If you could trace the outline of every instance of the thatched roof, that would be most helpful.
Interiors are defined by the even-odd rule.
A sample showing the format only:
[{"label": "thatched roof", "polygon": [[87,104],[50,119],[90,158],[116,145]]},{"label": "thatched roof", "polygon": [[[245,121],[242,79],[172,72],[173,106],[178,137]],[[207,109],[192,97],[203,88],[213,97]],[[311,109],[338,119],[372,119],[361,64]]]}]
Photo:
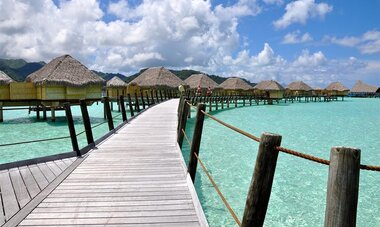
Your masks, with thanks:
[{"label": "thatched roof", "polygon": [[349,91],[349,89],[339,82],[332,82],[332,83],[328,85],[325,89],[325,90],[330,91]]},{"label": "thatched roof", "polygon": [[43,67],[37,71],[29,75],[26,79],[27,82],[32,82],[38,85],[48,84],[49,85],[56,85],[73,86],[77,87],[84,86],[92,84],[104,84],[105,81],[82,64],[77,60],[73,58],[69,55],[64,55],[54,59]]},{"label": "thatched roof", "polygon": [[248,90],[253,89],[253,87],[240,78],[232,77],[234,78],[229,78],[222,83],[218,86],[217,87],[217,88],[221,88],[227,90]]},{"label": "thatched roof", "polygon": [[291,90],[304,91],[309,91],[314,90],[311,87],[302,81],[295,81],[291,83],[290,83],[287,88]]},{"label": "thatched roof", "polygon": [[209,87],[212,89],[213,89],[219,85],[213,80],[206,75],[204,74],[192,74],[191,76],[187,78],[184,82],[192,88],[196,88],[199,86],[206,89]]},{"label": "thatched roof", "polygon": [[353,87],[350,92],[355,93],[375,93],[379,91],[380,91],[380,87],[373,86],[366,84],[363,82],[359,80],[360,81],[357,81]]},{"label": "thatched roof", "polygon": [[0,85],[5,85],[10,83],[14,81],[14,80],[7,75],[7,74],[2,71],[0,71]]},{"label": "thatched roof", "polygon": [[146,70],[142,73],[136,78],[129,83],[131,84],[135,84],[141,87],[167,87],[176,88],[180,85],[185,83],[184,82],[174,74],[167,69],[163,67],[156,67],[154,68],[150,68]]},{"label": "thatched roof", "polygon": [[284,90],[284,87],[280,85],[277,81],[271,80],[266,80],[268,81],[263,81],[257,84],[254,88],[259,90],[268,91],[279,91]]},{"label": "thatched roof", "polygon": [[127,86],[127,83],[126,83],[121,79],[118,77],[116,76],[114,77],[108,81],[107,82],[106,86],[109,87],[118,88],[122,88]]}]

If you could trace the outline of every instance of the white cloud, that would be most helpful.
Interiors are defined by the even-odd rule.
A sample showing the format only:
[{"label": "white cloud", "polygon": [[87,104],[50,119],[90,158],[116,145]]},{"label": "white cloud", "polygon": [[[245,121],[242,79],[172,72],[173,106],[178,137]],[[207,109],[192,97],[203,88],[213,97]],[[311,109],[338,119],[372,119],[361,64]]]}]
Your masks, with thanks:
[{"label": "white cloud", "polygon": [[333,10],[333,7],[325,3],[317,3],[313,0],[299,0],[288,3],[285,8],[286,12],[281,18],[273,22],[274,26],[277,28],[285,28],[294,23],[305,24],[309,18],[314,18],[316,17],[320,18],[324,18],[325,15]]},{"label": "white cloud", "polygon": [[371,30],[358,37],[352,36],[348,36],[341,38],[327,36],[323,39],[326,41],[343,46],[351,47],[355,47],[356,48],[363,54],[371,54],[380,53],[380,31],[375,30]]},{"label": "white cloud", "polygon": [[310,54],[308,50],[303,50],[301,55],[295,60],[294,65],[297,66],[319,66],[324,64],[327,60],[323,53],[320,51]]},{"label": "white cloud", "polygon": [[308,42],[313,40],[313,39],[309,33],[305,33],[301,35],[300,31],[298,30],[290,33],[287,33],[284,37],[282,43],[287,44],[292,44],[303,43]]}]

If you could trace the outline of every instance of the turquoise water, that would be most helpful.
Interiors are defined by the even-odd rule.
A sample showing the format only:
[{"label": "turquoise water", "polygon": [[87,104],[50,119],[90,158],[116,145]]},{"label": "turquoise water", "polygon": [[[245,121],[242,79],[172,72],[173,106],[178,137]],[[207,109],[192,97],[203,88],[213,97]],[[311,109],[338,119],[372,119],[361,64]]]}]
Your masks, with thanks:
[{"label": "turquoise water", "polygon": [[[213,113],[216,117],[260,137],[261,132],[272,132],[282,135],[282,146],[329,160],[330,149],[334,146],[353,146],[361,149],[361,164],[380,165],[380,141],[379,137],[380,127],[380,99],[347,99],[343,102],[282,104],[270,106],[266,105],[239,108],[221,111]],[[323,226],[326,201],[326,189],[328,174],[328,166],[315,163],[286,154],[280,153],[278,159],[274,182],[265,222],[265,226]],[[230,130],[210,119],[206,118],[201,143],[200,155],[223,193],[241,220],[247,193],[257,155],[258,143],[253,141]],[[360,183],[357,226],[380,226],[380,173],[362,170],[360,174]],[[196,178],[196,189],[210,226],[237,226],[226,209],[206,176],[199,166]],[[193,131],[194,117],[188,123],[186,130],[190,137]],[[184,142],[183,156],[188,163],[189,152],[188,147]]]},{"label": "turquoise water", "polygon": [[[57,137],[70,136],[64,111],[56,111],[56,122],[50,121],[50,111],[47,111],[48,121],[37,120],[35,111],[28,115],[28,110],[4,110],[4,122],[0,124],[0,145],[4,144],[43,139],[53,138]],[[17,145],[0,147],[0,164],[27,159],[68,152],[72,151],[71,138],[65,139]],[[94,126],[104,122],[105,123],[93,129],[93,133],[94,139],[98,139],[108,132],[108,125],[106,121],[103,117],[103,104],[100,102],[98,106],[96,103],[88,107],[91,125]],[[85,130],[84,129],[81,112],[79,106],[71,106],[76,132],[77,134]],[[117,110],[117,104],[113,103],[114,111],[112,111],[113,119],[115,127],[123,122],[120,114]],[[87,145],[86,135],[83,132],[78,138],[79,147],[82,148]],[[42,111],[41,116],[42,119]]]}]

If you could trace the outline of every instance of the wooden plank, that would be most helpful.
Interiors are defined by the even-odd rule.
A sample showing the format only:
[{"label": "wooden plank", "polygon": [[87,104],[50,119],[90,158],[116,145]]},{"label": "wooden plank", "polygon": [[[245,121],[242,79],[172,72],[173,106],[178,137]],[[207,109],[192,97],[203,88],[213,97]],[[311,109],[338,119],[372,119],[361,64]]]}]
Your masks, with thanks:
[{"label": "wooden plank", "polygon": [[55,176],[51,169],[45,164],[47,163],[41,163],[36,165],[38,166],[38,167],[41,171],[49,183],[53,181],[55,178]]},{"label": "wooden plank", "polygon": [[61,160],[55,160],[54,163],[59,167],[61,171],[63,171],[69,166],[65,164],[67,163],[65,163]]},{"label": "wooden plank", "polygon": [[43,174],[40,169],[37,165],[30,165],[28,167],[33,176],[36,181],[36,182],[41,190],[45,188],[48,184],[48,181]]},{"label": "wooden plank", "polygon": [[71,159],[62,159],[63,162],[68,166],[70,166],[73,162],[73,160]]},{"label": "wooden plank", "polygon": [[31,199],[23,180],[18,169],[19,168],[9,169],[9,174],[12,182],[13,188],[14,191],[20,208],[24,207]]},{"label": "wooden plank", "polygon": [[[5,222],[4,209],[2,199],[1,197],[3,196],[0,196],[0,225],[4,224]],[[0,191],[1,193],[1,188]]]},{"label": "wooden plank", "polygon": [[25,184],[31,198],[34,198],[40,191],[40,189],[35,179],[30,171],[28,167],[20,167],[19,170]]},{"label": "wooden plank", "polygon": [[51,170],[55,176],[57,176],[62,173],[62,170],[57,166],[55,162],[46,162],[46,164]]},{"label": "wooden plank", "polygon": [[5,170],[0,172],[0,187],[3,205],[6,220],[9,220],[13,215],[19,211],[19,208],[15,193],[14,192],[8,170]]}]

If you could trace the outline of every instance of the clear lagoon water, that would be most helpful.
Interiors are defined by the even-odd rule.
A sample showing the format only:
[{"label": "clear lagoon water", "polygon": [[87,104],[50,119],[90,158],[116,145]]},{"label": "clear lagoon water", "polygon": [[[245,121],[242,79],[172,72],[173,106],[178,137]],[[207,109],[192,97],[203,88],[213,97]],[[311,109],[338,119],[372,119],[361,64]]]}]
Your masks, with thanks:
[{"label": "clear lagoon water", "polygon": [[[282,134],[282,146],[327,159],[333,146],[353,146],[361,149],[361,164],[380,165],[380,99],[345,99],[345,102],[313,103],[289,103],[270,106],[266,105],[233,108],[212,112],[216,117],[258,136],[264,131]],[[323,226],[324,220],[328,167],[286,154],[280,152],[278,160],[265,226]],[[238,216],[242,218],[248,188],[252,175],[257,153],[258,143],[234,132],[206,117],[202,139],[200,155],[208,169]],[[48,121],[37,120],[34,111],[29,115],[27,110],[4,111],[5,122],[0,123],[0,144],[65,136],[69,135],[68,129],[63,110],[56,113],[57,119],[54,123],[49,120],[50,111],[48,113]],[[361,171],[357,224],[359,226],[380,226],[380,172]],[[233,220],[204,173],[198,168],[196,180],[196,189],[210,226],[236,226]],[[0,147],[0,163],[4,163],[72,151],[70,139],[53,141]],[[93,126],[103,122],[103,104],[95,104],[88,108]],[[79,107],[72,107],[77,134],[84,130]],[[99,138],[109,130],[106,123],[93,129],[94,138]],[[192,139],[195,112],[189,120],[186,131]],[[115,126],[122,122],[120,112],[112,111]],[[86,146],[86,138],[84,133],[78,137],[80,147]],[[188,163],[189,148],[184,141],[183,155]]]},{"label": "clear lagoon water", "polygon": [[[28,110],[4,110],[4,122],[0,123],[0,160],[0,164],[34,158],[63,153],[72,151],[71,138],[50,141],[7,146],[1,146],[3,144],[15,143],[19,142],[53,138],[60,137],[69,136],[69,132],[65,115],[65,111],[56,111],[56,121],[52,122],[50,118],[50,111],[47,111],[47,120],[37,120],[35,111],[28,114]],[[108,126],[107,122],[103,117],[103,103],[95,104],[88,107],[91,125],[98,127],[93,128],[93,133],[94,139],[98,139],[108,132]],[[84,127],[81,113],[79,105],[71,107],[76,131],[77,134],[84,131]],[[117,110],[117,104],[113,102],[114,110],[112,113],[115,127],[122,122],[122,117]],[[78,136],[78,142],[80,149],[87,145],[86,135],[84,133]],[[42,111],[40,114],[42,119]],[[130,117],[129,112],[127,117]]]},{"label": "clear lagoon water", "polygon": [[[213,112],[214,116],[257,136],[264,132],[270,132],[282,135],[282,146],[329,160],[331,146],[348,146],[361,148],[361,164],[380,165],[380,99],[345,99],[345,102],[311,103],[290,103],[270,106],[266,105],[237,108]],[[328,166],[315,163],[286,154],[279,153],[273,186],[265,222],[265,226],[323,226],[326,201],[326,190],[328,175]],[[241,220],[243,214],[246,197],[257,155],[258,143],[247,138],[229,129],[206,117],[201,142],[200,156],[228,201]],[[357,226],[370,227],[380,226],[380,173],[362,170],[360,174],[360,182]],[[203,171],[198,167],[196,179],[196,189],[210,226],[237,226]],[[194,115],[188,122],[186,130],[191,138],[194,125]],[[184,141],[183,156],[188,164],[189,148]]]}]

